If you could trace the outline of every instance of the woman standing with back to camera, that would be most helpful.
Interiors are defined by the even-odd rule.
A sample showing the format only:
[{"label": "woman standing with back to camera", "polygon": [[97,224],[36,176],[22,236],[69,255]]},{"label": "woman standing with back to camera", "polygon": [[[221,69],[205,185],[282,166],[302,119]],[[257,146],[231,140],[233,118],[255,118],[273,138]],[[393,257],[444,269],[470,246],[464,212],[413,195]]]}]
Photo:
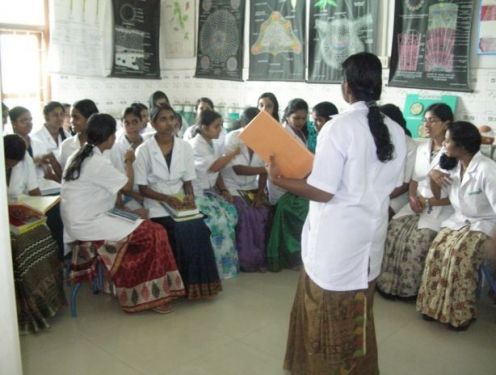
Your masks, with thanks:
[{"label": "woman standing with back to camera", "polygon": [[405,133],[396,123],[382,116],[375,101],[380,98],[382,87],[382,67],[378,57],[369,53],[359,53],[346,59],[342,65],[344,78],[342,86],[343,98],[352,105],[349,110],[335,117],[320,131],[312,171],[306,180],[290,179],[280,175],[276,158],[268,166],[270,178],[281,187],[310,200],[310,209],[302,232],[302,270],[291,315],[287,348],[284,367],[294,374],[379,374],[373,312],[373,298],[376,278],[379,276],[388,220],[389,193],[403,182],[402,174],[406,153]]}]

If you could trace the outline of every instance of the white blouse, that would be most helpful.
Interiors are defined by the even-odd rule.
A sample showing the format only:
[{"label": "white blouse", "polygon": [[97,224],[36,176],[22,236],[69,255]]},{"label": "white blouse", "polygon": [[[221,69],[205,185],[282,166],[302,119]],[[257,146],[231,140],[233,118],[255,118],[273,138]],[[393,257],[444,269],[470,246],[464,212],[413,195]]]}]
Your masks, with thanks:
[{"label": "white blouse", "polygon": [[239,135],[242,129],[238,129],[229,133],[226,138],[225,148],[227,153],[239,146],[240,148],[240,152],[228,165],[228,166],[221,171],[224,181],[225,186],[233,196],[240,196],[238,190],[251,190],[258,189],[258,175],[240,175],[236,174],[232,167],[237,165],[241,165],[253,167],[264,167],[265,163],[259,156],[254,153],[250,156],[248,147],[239,139]]},{"label": "white blouse", "polygon": [[[72,181],[63,180],[61,192],[61,215],[64,225],[64,242],[68,243],[77,240],[85,241],[102,240],[116,241],[124,238],[136,229],[143,220],[139,219],[135,222],[129,222],[122,219],[109,216],[105,213],[114,207],[118,192],[127,182],[128,178],[113,166],[109,158],[102,154],[98,147],[93,147],[93,154],[84,160],[82,164],[79,178]],[[70,166],[71,156],[66,164]]]},{"label": "white blouse", "polygon": [[333,195],[332,199],[325,203],[310,201],[309,212],[302,232],[302,257],[305,269],[310,278],[323,289],[337,291],[348,291],[368,288],[368,282],[377,278],[380,272],[388,223],[389,196],[395,187],[402,185],[406,151],[406,141],[403,129],[388,118],[384,119],[394,146],[394,159],[387,162],[380,162],[376,155],[376,147],[368,125],[368,108],[363,101],[352,104],[349,110],[333,117],[323,128],[318,136],[317,147],[312,171],[307,180],[308,184]]},{"label": "white blouse", "polygon": [[[409,183],[412,177],[415,163],[416,154],[417,142],[411,138],[407,136],[406,138],[407,152],[404,175],[404,183]],[[408,190],[406,192],[396,197],[391,199],[390,206],[394,212],[398,212],[404,205],[408,203]]]},{"label": "white blouse", "polygon": [[[139,146],[136,151],[137,155],[134,164],[134,175],[136,184],[146,186],[155,191],[164,194],[175,194],[182,192],[183,182],[187,181],[191,181],[196,178],[192,147],[188,143],[179,138],[174,138],[170,168],[168,167],[164,156],[155,138],[156,137],[152,137]],[[145,198],[144,205],[149,211],[150,218],[169,216],[168,211],[157,201],[153,199]]]}]

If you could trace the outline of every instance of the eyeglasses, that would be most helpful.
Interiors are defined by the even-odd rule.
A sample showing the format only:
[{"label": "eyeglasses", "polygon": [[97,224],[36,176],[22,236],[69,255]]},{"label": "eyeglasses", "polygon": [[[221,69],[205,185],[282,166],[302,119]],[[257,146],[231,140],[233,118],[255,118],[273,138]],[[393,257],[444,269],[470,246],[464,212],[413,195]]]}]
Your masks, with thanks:
[{"label": "eyeglasses", "polygon": [[435,118],[423,118],[422,121],[423,123],[427,123],[431,124],[434,123],[439,122],[442,120]]}]

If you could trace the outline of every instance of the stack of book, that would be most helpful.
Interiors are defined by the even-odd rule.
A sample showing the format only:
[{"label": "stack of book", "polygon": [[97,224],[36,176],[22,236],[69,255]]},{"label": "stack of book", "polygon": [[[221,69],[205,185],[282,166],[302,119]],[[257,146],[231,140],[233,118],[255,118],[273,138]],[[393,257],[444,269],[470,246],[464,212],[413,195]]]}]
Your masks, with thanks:
[{"label": "stack of book", "polygon": [[14,202],[10,202],[8,207],[9,215],[10,231],[15,235],[21,235],[37,227],[46,223],[46,213],[61,200],[59,196],[21,196]]},{"label": "stack of book", "polygon": [[170,202],[160,202],[162,206],[166,209],[174,220],[178,222],[202,218],[203,216],[195,205],[188,205],[184,203],[184,194],[175,194]]}]

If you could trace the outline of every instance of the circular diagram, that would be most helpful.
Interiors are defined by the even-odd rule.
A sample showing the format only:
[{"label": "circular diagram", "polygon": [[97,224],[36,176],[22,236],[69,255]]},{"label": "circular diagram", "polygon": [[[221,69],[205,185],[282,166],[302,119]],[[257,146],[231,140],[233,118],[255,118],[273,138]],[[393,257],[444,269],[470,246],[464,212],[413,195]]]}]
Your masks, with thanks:
[{"label": "circular diagram", "polygon": [[411,115],[412,115],[416,116],[421,114],[424,108],[423,104],[418,102],[414,102],[410,107],[410,111]]},{"label": "circular diagram", "polygon": [[237,54],[239,47],[239,38],[236,19],[232,14],[225,10],[218,10],[210,15],[205,22],[200,33],[200,49],[202,54],[209,56],[212,61],[217,62],[224,62],[230,57]]}]

